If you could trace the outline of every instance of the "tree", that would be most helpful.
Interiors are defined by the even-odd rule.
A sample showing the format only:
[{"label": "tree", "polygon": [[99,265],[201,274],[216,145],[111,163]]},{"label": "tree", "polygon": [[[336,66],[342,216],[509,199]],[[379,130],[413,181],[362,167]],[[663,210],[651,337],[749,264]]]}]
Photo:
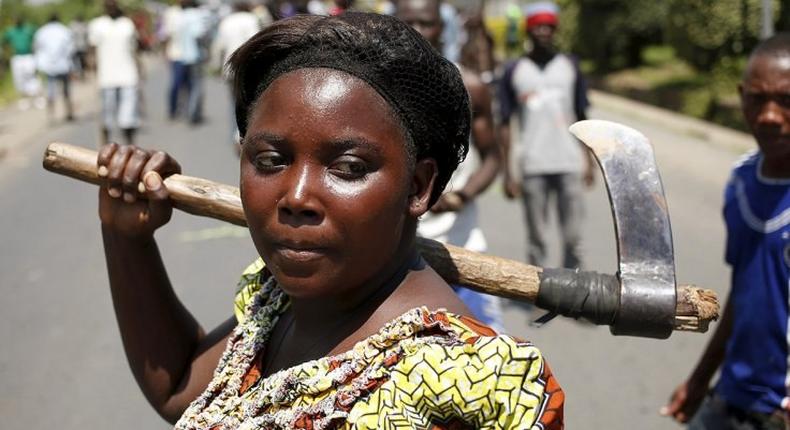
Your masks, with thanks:
[{"label": "tree", "polygon": [[[760,34],[761,0],[670,0],[666,34],[668,42],[673,46],[680,57],[701,71],[712,71],[723,57],[743,57],[758,43]],[[779,10],[779,1],[775,0],[774,12]]]},{"label": "tree", "polygon": [[637,66],[641,64],[641,51],[647,45],[660,43],[668,9],[667,1],[643,0],[566,0],[562,6],[576,10],[576,29],[574,48],[580,55],[593,61],[598,71],[607,71],[620,68]]}]

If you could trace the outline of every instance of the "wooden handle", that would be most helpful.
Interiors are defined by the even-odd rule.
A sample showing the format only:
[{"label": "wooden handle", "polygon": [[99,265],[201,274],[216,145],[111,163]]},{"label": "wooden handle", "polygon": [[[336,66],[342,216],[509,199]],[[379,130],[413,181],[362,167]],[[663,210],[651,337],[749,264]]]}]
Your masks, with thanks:
[{"label": "wooden handle", "polygon": [[[499,257],[486,255],[427,239],[421,238],[419,244],[422,254],[431,267],[449,283],[464,285],[485,293],[534,303],[538,294],[540,282],[539,278],[542,268]],[[164,182],[168,189],[175,207],[191,214],[210,217],[242,226],[246,226],[238,188],[199,178],[176,174],[166,178]],[[97,173],[97,151],[58,142],[50,144],[46,150],[43,162],[44,169],[95,184],[101,183]],[[718,318],[718,304],[715,292],[690,286],[679,286],[678,291],[678,302],[676,310],[675,330],[706,332],[709,322]]]}]

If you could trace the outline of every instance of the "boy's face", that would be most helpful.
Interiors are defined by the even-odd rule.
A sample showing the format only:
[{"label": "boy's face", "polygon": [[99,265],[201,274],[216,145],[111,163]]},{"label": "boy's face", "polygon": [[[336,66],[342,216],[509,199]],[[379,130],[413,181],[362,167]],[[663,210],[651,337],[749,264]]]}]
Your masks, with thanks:
[{"label": "boy's face", "polygon": [[750,60],[744,81],[740,87],[743,114],[764,155],[769,158],[783,158],[790,159],[790,56],[781,56],[759,55]]}]

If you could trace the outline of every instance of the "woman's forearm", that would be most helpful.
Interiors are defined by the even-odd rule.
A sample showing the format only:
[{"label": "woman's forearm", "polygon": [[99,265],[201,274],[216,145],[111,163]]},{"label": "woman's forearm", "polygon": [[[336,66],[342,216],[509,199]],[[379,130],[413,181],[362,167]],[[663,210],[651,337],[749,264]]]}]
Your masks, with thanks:
[{"label": "woman's forearm", "polygon": [[169,280],[157,246],[153,237],[137,238],[128,238],[107,227],[102,227],[104,246],[113,303],[126,355],[133,374],[149,402],[162,414],[161,408],[166,405],[182,382],[200,342],[204,335],[200,326],[175,295]]}]

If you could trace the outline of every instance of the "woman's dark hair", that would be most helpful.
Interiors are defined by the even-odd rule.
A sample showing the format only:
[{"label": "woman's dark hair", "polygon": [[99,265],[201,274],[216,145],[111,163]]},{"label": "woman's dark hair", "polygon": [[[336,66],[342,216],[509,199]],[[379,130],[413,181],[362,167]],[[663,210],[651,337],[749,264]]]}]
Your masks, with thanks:
[{"label": "woman's dark hair", "polygon": [[458,69],[439,54],[413,29],[396,18],[368,13],[348,12],[338,17],[298,16],[276,22],[254,36],[234,53],[228,61],[228,68],[232,77],[236,117],[241,136],[246,134],[250,114],[262,92],[278,77],[291,71],[304,68],[328,68],[342,71],[363,80],[376,90],[390,105],[405,130],[409,145],[407,149],[414,160],[434,158],[438,166],[438,173],[430,201],[431,205],[438,199],[456,167],[464,158],[468,149],[470,126],[469,98]]}]

